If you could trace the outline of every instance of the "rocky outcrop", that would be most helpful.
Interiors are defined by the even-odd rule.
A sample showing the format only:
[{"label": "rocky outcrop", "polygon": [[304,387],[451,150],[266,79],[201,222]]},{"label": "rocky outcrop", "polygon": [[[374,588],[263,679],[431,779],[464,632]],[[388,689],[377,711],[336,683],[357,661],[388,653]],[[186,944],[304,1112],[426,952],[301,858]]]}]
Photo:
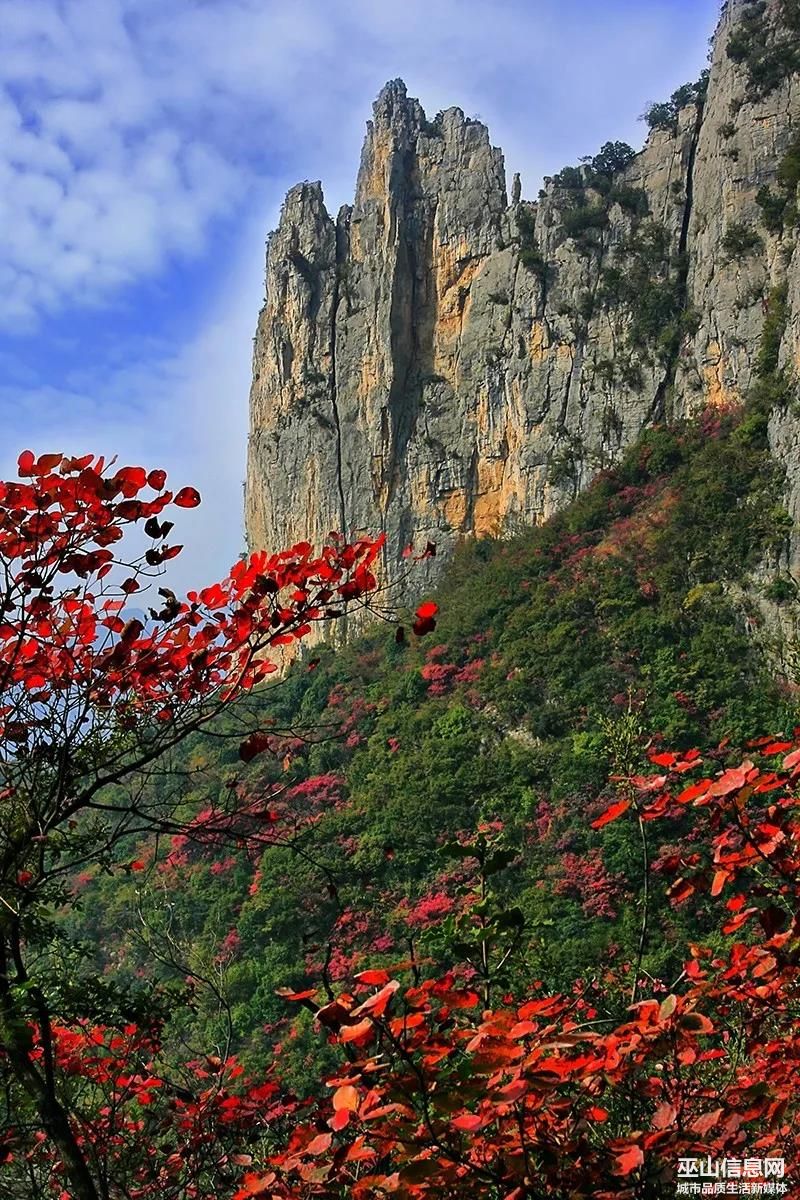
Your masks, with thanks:
[{"label": "rocky outcrop", "polygon": [[[391,582],[404,574],[403,547],[435,542],[439,553],[413,574],[415,592],[431,580],[462,537],[504,533],[540,521],[569,500],[653,420],[742,399],[765,373],[794,370],[800,353],[800,261],[792,226],[765,228],[764,189],[779,189],[780,167],[800,130],[800,84],[790,68],[767,93],[753,83],[751,60],[728,52],[733,32],[760,19],[759,38],[778,38],[794,0],[772,0],[766,5],[737,0],[723,11],[708,79],[676,95],[657,121],[644,150],[630,160],[623,147],[609,147],[593,162],[546,181],[537,201],[523,201],[517,180],[508,201],[503,157],[483,125],[454,107],[429,120],[400,80],[386,85],[377,100],[364,145],[354,201],[333,219],[326,211],[320,183],[302,183],[290,191],[268,245],[266,295],[255,342],[245,524],[250,547],[282,546],[307,538],[318,541],[330,530],[386,532],[385,576]],[[777,404],[771,425],[775,449],[788,465],[792,504],[800,515],[799,425],[788,405]],[[766,321],[778,335],[771,365],[760,358]]]}]

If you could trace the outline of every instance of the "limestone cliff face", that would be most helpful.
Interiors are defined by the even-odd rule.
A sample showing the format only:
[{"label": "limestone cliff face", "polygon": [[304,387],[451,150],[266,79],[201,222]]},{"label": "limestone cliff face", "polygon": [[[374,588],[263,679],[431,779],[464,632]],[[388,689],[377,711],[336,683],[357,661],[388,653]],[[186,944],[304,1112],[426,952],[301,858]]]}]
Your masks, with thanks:
[{"label": "limestone cliff face", "polygon": [[[330,530],[387,532],[384,572],[389,581],[403,573],[403,547],[435,542],[440,553],[413,576],[415,592],[432,579],[460,538],[505,532],[540,521],[569,500],[653,420],[742,398],[758,376],[764,323],[773,315],[780,368],[800,367],[800,254],[792,227],[767,229],[757,195],[778,184],[780,165],[800,131],[800,78],[789,70],[766,95],[753,86],[747,61],[729,57],[729,38],[755,11],[768,38],[781,38],[788,0],[735,0],[722,11],[707,88],[688,89],[632,161],[568,172],[546,182],[537,202],[521,200],[517,180],[509,204],[503,157],[482,125],[453,107],[430,121],[399,80],[386,85],[377,100],[362,154],[354,204],[330,217],[318,182],[292,188],[268,245],[266,295],[255,342],[245,523],[251,549],[321,539]],[[799,424],[787,407],[777,407],[771,425],[776,453],[788,463],[792,506],[800,514]]]}]

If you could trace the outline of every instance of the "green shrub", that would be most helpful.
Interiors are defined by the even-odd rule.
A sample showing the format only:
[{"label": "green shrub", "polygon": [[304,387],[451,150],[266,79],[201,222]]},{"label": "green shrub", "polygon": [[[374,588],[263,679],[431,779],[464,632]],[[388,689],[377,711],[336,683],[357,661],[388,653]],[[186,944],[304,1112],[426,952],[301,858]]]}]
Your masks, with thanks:
[{"label": "green shrub", "polygon": [[739,22],[728,42],[727,53],[730,59],[745,68],[747,76],[747,99],[754,102],[765,98],[800,69],[800,0],[781,0],[777,12],[778,19],[774,26],[770,18],[768,5],[762,0],[747,5]]},{"label": "green shrub", "polygon": [[555,272],[552,266],[535,247],[522,247],[520,254],[520,261],[524,267],[535,274],[544,288]]},{"label": "green shrub", "polygon": [[697,82],[682,85],[674,92],[668,101],[654,103],[648,106],[642,117],[651,131],[660,130],[676,134],[678,129],[678,120],[680,112],[691,103],[701,107],[705,102],[708,90],[709,74],[708,70],[704,70]]},{"label": "green shrub", "polygon": [[[643,189],[633,187],[615,179],[630,165],[636,155],[632,147],[623,141],[607,142],[596,155],[586,157],[578,167],[566,167],[553,178],[553,185],[568,196],[559,197],[566,237],[575,239],[582,250],[587,250],[597,243],[591,232],[607,225],[610,206],[618,204],[633,215],[636,220],[648,215],[649,207],[647,196]],[[590,190],[600,195],[600,202],[589,204],[586,192]]]},{"label": "green shrub", "polygon": [[778,235],[788,228],[792,228],[800,224],[800,210],[798,206],[798,187],[800,187],[800,134],[797,134],[781,160],[776,174],[777,192],[766,185],[760,189],[755,199],[761,209],[763,223],[769,232]]},{"label": "green shrub", "polygon": [[635,391],[641,391],[644,385],[644,374],[641,364],[633,359],[620,356],[618,363],[618,369],[619,377],[623,385]]},{"label": "green shrub", "polygon": [[629,343],[631,347],[653,353],[662,361],[670,361],[686,331],[682,323],[685,262],[670,255],[670,235],[664,226],[654,221],[642,224],[629,239],[617,248],[618,262],[602,270],[597,299],[610,308],[621,306],[629,311]]},{"label": "green shrub", "polygon": [[589,160],[590,171],[592,176],[604,176],[611,177],[625,170],[636,157],[636,153],[630,145],[624,142],[618,141],[605,143],[598,154]]},{"label": "green shrub", "polygon": [[580,437],[568,435],[564,444],[554,452],[549,461],[547,475],[548,482],[553,486],[562,487],[567,484],[576,486],[580,471],[580,463],[587,451]]},{"label": "green shrub", "polygon": [[779,192],[775,192],[765,184],[758,192],[756,196],[756,202],[761,210],[763,223],[768,232],[775,235],[781,234],[784,227],[784,222],[788,201],[787,197]]},{"label": "green shrub", "polygon": [[787,409],[796,399],[796,382],[790,365],[779,366],[780,352],[788,320],[788,286],[784,283],[771,291],[767,304],[767,314],[765,318],[755,371],[756,378],[748,396],[748,401],[753,408],[767,416],[774,408]]},{"label": "green shrub", "polygon": [[740,260],[753,253],[763,245],[762,240],[756,230],[741,222],[733,222],[726,230],[721,241],[721,247],[729,261]]},{"label": "green shrub", "polygon": [[756,368],[757,375],[763,379],[775,374],[778,370],[780,349],[788,322],[788,284],[784,283],[771,291],[767,304],[767,313],[764,324],[759,349]]},{"label": "green shrub", "polygon": [[791,196],[796,194],[800,181],[800,134],[797,134],[779,165],[777,173],[777,179],[779,186]]},{"label": "green shrub", "polygon": [[644,111],[643,118],[651,131],[660,131],[677,132],[677,115],[671,102],[654,102]]},{"label": "green shrub", "polygon": [[578,315],[585,321],[589,321],[594,313],[595,299],[593,292],[587,290],[581,293],[578,299],[577,308]]},{"label": "green shrub", "polygon": [[755,54],[757,40],[763,40],[766,34],[766,26],[764,20],[767,10],[766,0],[758,0],[748,4],[738,25],[733,31],[728,41],[727,52],[729,59],[738,64],[747,64]]},{"label": "green shrub", "polygon": [[566,190],[581,190],[585,187],[584,174],[580,167],[569,166],[564,168],[553,177],[553,184],[558,188]]},{"label": "green shrub", "polygon": [[765,587],[764,594],[767,599],[778,606],[796,602],[798,594],[797,586],[793,580],[783,577],[777,577]]},{"label": "green shrub", "polygon": [[580,192],[591,188],[606,196],[612,188],[614,178],[626,169],[636,156],[636,152],[625,142],[618,141],[605,143],[596,155],[587,157],[581,160],[581,165],[565,167],[553,177],[552,182],[556,188],[567,191]]},{"label": "green shrub", "polygon": [[603,229],[608,225],[609,219],[607,209],[600,205],[585,205],[566,210],[562,215],[563,227],[567,237],[580,241],[587,241],[586,235],[591,231]]},{"label": "green shrub", "polygon": [[609,205],[615,203],[636,217],[643,218],[649,216],[649,200],[644,189],[621,183],[617,183],[612,186],[608,194]]}]

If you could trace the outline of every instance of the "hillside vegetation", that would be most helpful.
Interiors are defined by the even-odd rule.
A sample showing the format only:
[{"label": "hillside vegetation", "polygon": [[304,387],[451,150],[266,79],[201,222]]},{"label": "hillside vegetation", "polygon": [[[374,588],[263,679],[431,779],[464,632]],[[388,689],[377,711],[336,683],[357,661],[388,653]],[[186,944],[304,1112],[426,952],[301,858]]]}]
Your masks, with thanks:
[{"label": "hillside vegetation", "polygon": [[[641,944],[643,973],[666,983],[680,973],[687,939],[700,929],[665,902],[671,846],[655,838],[649,847],[650,924],[642,934],[643,851],[635,825],[622,821],[600,834],[589,827],[615,792],[609,777],[646,768],[646,751],[720,745],[720,763],[751,735],[793,727],[796,693],[761,617],[763,602],[790,604],[794,586],[776,571],[791,523],[780,505],[780,474],[767,453],[765,416],[753,407],[706,411],[693,422],[654,428],[561,515],[520,537],[465,544],[440,588],[438,629],[414,646],[378,625],[345,649],[323,649],[264,700],[260,736],[241,744],[233,715],[226,716],[211,747],[187,744],[157,786],[180,789],[193,835],[130,846],[132,867],[121,873],[92,870],[78,880],[80,902],[65,918],[70,932],[93,948],[78,970],[89,978],[96,969],[135,992],[138,975],[159,971],[167,996],[191,997],[168,1025],[168,1037],[206,1046],[232,1045],[254,1070],[274,1057],[286,1082],[302,1091],[312,1089],[331,1051],[308,1015],[279,994],[317,986],[334,992],[359,969],[391,966],[416,978],[454,967],[493,1001],[536,978],[557,989],[633,961]],[[234,787],[241,797],[270,797],[268,825],[230,846],[220,834],[215,816]]]}]

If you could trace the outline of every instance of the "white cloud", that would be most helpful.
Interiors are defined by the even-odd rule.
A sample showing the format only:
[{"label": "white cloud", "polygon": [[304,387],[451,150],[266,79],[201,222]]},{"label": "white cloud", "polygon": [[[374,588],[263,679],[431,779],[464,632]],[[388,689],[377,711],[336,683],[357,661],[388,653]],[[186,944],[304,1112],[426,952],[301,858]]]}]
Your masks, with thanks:
[{"label": "white cloud", "polygon": [[[352,170],[355,137],[374,93],[386,77],[402,73],[433,109],[455,102],[492,120],[530,176],[547,166],[555,137],[569,150],[580,128],[591,151],[608,109],[622,111],[627,93],[629,118],[654,72],[655,60],[697,59],[695,42],[687,56],[686,19],[676,21],[673,3],[592,5],[583,0],[408,0],[401,6],[369,0],[213,0],[0,0],[3,53],[0,63],[0,260],[11,273],[0,295],[0,322],[13,326],[77,302],[95,302],[109,291],[156,272],[174,255],[200,253],[218,219],[246,213],[255,181],[301,161],[313,177],[332,167],[331,191],[339,201]],[[708,20],[716,0],[702,0],[694,19]]]},{"label": "white cloud", "polygon": [[[0,411],[3,415],[3,437],[0,446],[0,478],[14,478],[18,453],[28,447],[39,453],[55,451],[77,455],[89,452],[118,457],[119,463],[165,468],[175,489],[188,483],[199,488],[204,502],[199,509],[178,514],[175,534],[187,549],[170,567],[170,583],[182,592],[222,577],[243,548],[242,491],[253,324],[263,291],[263,269],[255,257],[245,254],[233,265],[230,277],[198,334],[176,349],[163,339],[143,337],[95,345],[93,357],[51,382],[42,382],[12,354],[0,352]],[[254,223],[245,233],[246,244],[259,235]]]}]

